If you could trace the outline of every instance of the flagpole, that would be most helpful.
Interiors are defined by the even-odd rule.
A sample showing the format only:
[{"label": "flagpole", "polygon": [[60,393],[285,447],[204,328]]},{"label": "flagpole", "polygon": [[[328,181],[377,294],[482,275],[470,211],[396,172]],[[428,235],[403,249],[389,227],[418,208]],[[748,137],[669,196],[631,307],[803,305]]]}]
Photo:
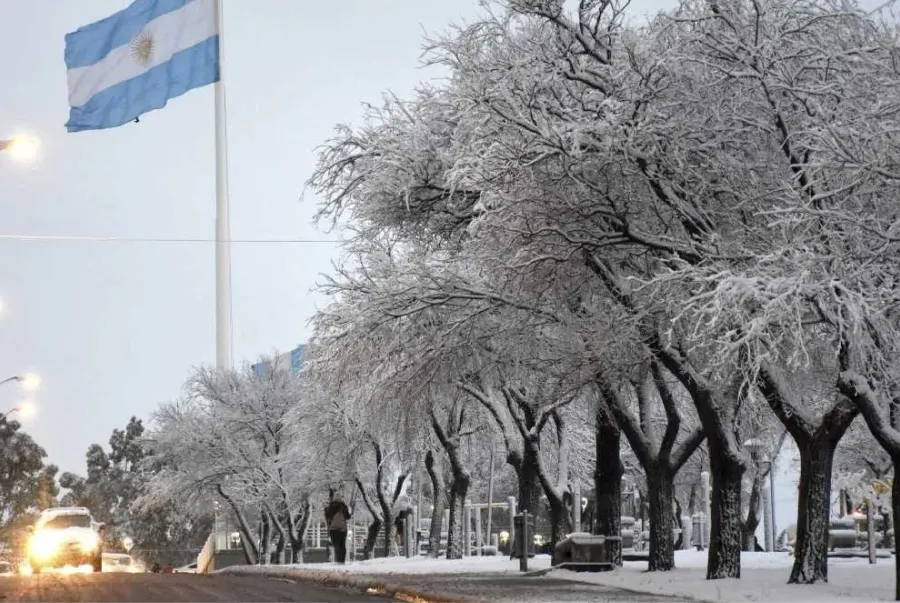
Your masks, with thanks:
[{"label": "flagpole", "polygon": [[232,369],[231,341],[231,285],[230,226],[228,188],[226,113],[223,60],[224,56],[224,26],[222,0],[215,0],[218,35],[219,69],[219,79],[214,83],[215,105],[216,188],[216,360],[218,370]]}]

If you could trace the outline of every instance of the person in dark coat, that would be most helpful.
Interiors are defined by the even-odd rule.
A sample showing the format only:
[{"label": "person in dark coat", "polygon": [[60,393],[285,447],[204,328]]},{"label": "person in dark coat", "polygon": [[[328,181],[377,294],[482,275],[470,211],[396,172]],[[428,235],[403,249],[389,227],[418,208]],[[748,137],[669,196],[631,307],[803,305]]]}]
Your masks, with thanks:
[{"label": "person in dark coat", "polygon": [[325,509],[325,517],[335,555],[335,561],[341,564],[345,563],[347,551],[346,543],[348,528],[348,522],[351,517],[351,513],[348,507],[339,493],[337,493]]}]

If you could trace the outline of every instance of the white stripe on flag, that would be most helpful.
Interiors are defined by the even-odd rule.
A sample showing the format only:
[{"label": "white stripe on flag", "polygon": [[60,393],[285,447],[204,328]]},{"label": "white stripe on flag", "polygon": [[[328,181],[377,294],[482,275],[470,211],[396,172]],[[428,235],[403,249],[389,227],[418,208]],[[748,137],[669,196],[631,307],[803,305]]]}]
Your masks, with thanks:
[{"label": "white stripe on flag", "polygon": [[134,58],[132,44],[126,44],[112,50],[106,57],[91,65],[68,70],[69,105],[73,107],[80,107],[96,94],[114,85],[141,75],[153,67],[169,61],[175,54],[218,34],[215,12],[215,0],[193,0],[180,9],[163,15],[147,24],[143,31],[152,41],[153,52],[149,61],[142,63]]}]

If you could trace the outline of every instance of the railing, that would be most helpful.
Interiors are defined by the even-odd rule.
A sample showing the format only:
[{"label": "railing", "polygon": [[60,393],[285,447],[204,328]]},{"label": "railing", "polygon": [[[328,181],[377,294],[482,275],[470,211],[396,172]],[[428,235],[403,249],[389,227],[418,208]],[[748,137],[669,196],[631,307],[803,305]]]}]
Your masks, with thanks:
[{"label": "railing", "polygon": [[215,550],[215,532],[211,532],[197,558],[197,573],[209,573],[210,566],[214,560]]}]

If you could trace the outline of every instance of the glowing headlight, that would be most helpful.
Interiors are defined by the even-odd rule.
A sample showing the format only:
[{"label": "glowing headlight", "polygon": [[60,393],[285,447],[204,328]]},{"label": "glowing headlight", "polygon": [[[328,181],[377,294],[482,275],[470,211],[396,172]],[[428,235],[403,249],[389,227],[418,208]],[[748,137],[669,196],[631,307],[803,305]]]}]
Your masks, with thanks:
[{"label": "glowing headlight", "polygon": [[30,543],[30,548],[31,556],[38,560],[44,560],[53,556],[56,552],[58,545],[58,540],[52,532],[38,532],[32,539]]},{"label": "glowing headlight", "polygon": [[98,547],[99,543],[99,537],[95,534],[86,534],[79,539],[79,543],[83,551],[93,551]]}]

